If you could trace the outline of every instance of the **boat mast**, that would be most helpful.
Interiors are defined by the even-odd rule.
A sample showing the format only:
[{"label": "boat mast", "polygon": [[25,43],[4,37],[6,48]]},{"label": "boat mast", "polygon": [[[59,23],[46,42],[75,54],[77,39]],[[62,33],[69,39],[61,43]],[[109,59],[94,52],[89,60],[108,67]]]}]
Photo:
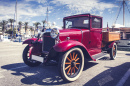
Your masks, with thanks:
[{"label": "boat mast", "polygon": [[47,8],[47,28],[48,26],[48,6]]}]

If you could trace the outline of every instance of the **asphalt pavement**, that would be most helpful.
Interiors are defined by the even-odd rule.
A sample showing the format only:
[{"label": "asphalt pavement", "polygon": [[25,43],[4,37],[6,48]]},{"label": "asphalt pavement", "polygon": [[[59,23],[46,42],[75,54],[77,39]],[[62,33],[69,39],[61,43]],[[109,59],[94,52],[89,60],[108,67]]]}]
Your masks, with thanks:
[{"label": "asphalt pavement", "polygon": [[[91,61],[87,62],[85,59],[85,64],[84,69],[81,75],[77,80],[73,82],[68,82],[70,83],[63,81],[63,80],[60,76],[58,71],[58,67],[56,66],[47,66],[41,65],[37,67],[29,67],[24,64],[22,58],[22,52],[26,45],[22,45],[22,43],[14,42],[0,42],[0,84],[2,86],[37,86],[50,85],[74,86],[130,86],[130,51],[121,51],[121,50],[117,52],[117,56],[116,60],[109,60],[103,59],[96,61]],[[108,58],[109,56],[110,55],[107,55],[103,58]]]}]

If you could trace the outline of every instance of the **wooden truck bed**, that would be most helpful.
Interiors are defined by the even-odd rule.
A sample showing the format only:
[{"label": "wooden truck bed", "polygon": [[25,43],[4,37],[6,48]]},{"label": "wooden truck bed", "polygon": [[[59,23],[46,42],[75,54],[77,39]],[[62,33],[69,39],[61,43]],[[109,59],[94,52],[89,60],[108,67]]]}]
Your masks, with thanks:
[{"label": "wooden truck bed", "polygon": [[108,42],[120,40],[120,33],[118,32],[102,32],[102,47],[104,47]]}]

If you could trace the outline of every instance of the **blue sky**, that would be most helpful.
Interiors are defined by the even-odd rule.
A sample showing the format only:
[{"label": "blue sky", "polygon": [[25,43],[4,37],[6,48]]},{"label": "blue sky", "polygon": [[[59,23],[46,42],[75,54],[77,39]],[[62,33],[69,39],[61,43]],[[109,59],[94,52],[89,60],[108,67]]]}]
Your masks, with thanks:
[{"label": "blue sky", "polygon": [[[56,25],[60,27],[62,26],[62,21],[63,17],[72,15],[74,14],[89,13],[97,15],[103,16],[103,27],[107,27],[107,21],[110,28],[114,22],[115,21],[118,10],[121,4],[122,3],[118,1],[120,0],[17,0],[18,2],[18,21],[27,22],[29,22],[29,25],[33,25],[34,22],[40,22],[45,19],[46,15],[46,10],[48,6],[49,10],[49,20],[52,24],[52,22],[56,22]],[[0,0],[0,21],[2,20],[6,20],[10,18],[14,18],[15,6],[15,4],[16,0]],[[125,8],[126,13],[125,24],[128,27],[130,27],[130,14],[127,9],[127,8]],[[123,24],[123,13],[121,10],[119,17],[117,21],[117,24]],[[130,9],[130,4],[127,0],[128,9],[129,7]]]}]

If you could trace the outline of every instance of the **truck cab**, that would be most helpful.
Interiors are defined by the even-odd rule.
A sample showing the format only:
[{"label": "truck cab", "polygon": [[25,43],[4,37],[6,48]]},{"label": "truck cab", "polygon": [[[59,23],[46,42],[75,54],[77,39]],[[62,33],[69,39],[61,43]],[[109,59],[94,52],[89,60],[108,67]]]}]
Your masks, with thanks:
[{"label": "truck cab", "polygon": [[82,15],[77,15],[66,17],[64,19],[64,29],[77,29],[81,30],[82,35],[81,39],[82,37],[82,41],[79,42],[83,43],[88,50],[90,54],[91,55],[98,54],[96,53],[101,53],[102,49],[101,51],[102,37],[102,17],[94,15],[88,14],[80,14]]}]

